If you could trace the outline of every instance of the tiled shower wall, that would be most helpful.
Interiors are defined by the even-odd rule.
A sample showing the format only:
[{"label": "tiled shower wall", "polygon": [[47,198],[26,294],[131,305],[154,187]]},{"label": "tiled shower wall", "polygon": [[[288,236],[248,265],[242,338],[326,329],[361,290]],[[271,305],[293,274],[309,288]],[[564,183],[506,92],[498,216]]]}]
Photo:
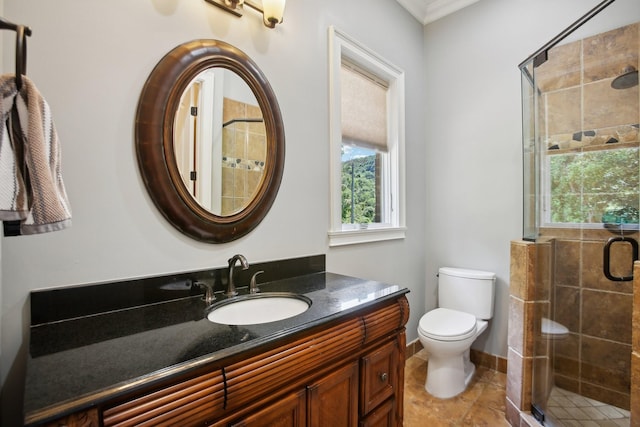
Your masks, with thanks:
[{"label": "tiled shower wall", "polygon": [[546,146],[552,155],[557,150],[564,152],[579,148],[598,148],[610,144],[629,144],[637,146],[639,140],[638,127],[640,120],[640,94],[638,86],[621,90],[611,89],[611,81],[628,66],[639,67],[638,59],[640,55],[640,22],[553,48],[548,53],[549,60],[534,70],[534,77],[537,87],[543,94],[539,107],[537,128],[545,137]]},{"label": "tiled shower wall", "polygon": [[640,262],[636,262],[634,266],[634,278],[633,321],[631,367],[631,397],[630,401],[631,413],[631,422],[634,427],[640,426]]},{"label": "tiled shower wall", "polygon": [[264,122],[247,122],[242,119],[263,119],[259,106],[254,106],[224,97],[223,106],[223,123],[227,124],[223,127],[222,168],[222,205],[221,212],[222,216],[233,214],[246,206],[261,183],[266,157],[266,134]]},{"label": "tiled shower wall", "polygon": [[[552,299],[552,311],[554,320],[568,328],[570,332],[567,337],[552,341],[554,381],[558,387],[625,409],[629,409],[630,374],[633,300],[633,282],[616,282],[608,280],[603,273],[603,252],[606,241],[611,235],[603,235],[599,240],[593,231],[587,240],[575,240],[568,238],[557,238],[554,245],[555,271]],[[630,244],[616,244],[612,246],[611,265],[612,273],[617,276],[631,276],[632,256]]]},{"label": "tiled shower wall", "polygon": [[[510,282],[506,418],[512,426],[537,425],[528,413],[532,402],[545,402],[554,384],[584,395],[631,410],[631,426],[640,426],[640,261],[634,264],[634,280],[623,285],[628,292],[621,292],[617,289],[611,290],[612,283],[600,278],[602,263],[601,243],[594,239],[583,243],[565,238],[559,239],[541,240],[537,242],[511,241],[511,265]],[[570,330],[569,337],[553,339],[543,334],[540,326],[542,317],[555,316],[557,321],[566,323]],[[582,275],[579,286],[569,280],[580,263],[593,264]],[[565,256],[570,255],[568,251],[579,251],[578,261],[564,266],[558,266]],[[600,336],[612,332],[622,337],[630,336],[630,343],[610,341]],[[628,264],[612,263],[612,270],[618,274],[628,268]],[[559,301],[566,294],[573,295],[573,300]],[[597,314],[592,311],[597,304],[604,310]],[[582,356],[582,360],[569,360],[577,355]],[[557,281],[573,285],[553,284]]]},{"label": "tiled shower wall", "polygon": [[550,289],[552,265],[551,246],[550,242],[538,243],[519,241],[512,241],[510,251],[510,281],[507,376],[506,393],[506,418],[512,426],[520,426],[521,415],[531,409],[534,374],[537,393],[548,393],[551,361],[548,347],[539,344],[547,342],[541,336],[540,318],[549,316],[550,308]]}]

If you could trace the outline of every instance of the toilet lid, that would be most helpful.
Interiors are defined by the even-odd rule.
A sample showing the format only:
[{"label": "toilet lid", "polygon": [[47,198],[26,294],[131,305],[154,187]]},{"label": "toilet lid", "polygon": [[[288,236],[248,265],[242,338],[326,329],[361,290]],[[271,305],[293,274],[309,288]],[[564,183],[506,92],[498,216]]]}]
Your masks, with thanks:
[{"label": "toilet lid", "polygon": [[444,308],[438,308],[425,314],[419,321],[419,332],[425,336],[436,340],[447,341],[463,340],[475,334],[476,330],[476,318],[471,314],[455,310]]}]

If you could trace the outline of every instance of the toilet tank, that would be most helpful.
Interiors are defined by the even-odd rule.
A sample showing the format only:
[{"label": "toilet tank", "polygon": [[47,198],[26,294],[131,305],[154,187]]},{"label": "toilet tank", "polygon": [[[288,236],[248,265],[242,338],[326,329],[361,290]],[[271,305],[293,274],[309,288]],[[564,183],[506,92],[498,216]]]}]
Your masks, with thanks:
[{"label": "toilet tank", "polygon": [[495,273],[483,271],[458,268],[442,267],[439,271],[438,289],[439,307],[448,308],[461,311],[472,314],[480,319],[488,319],[492,318],[494,309]]}]

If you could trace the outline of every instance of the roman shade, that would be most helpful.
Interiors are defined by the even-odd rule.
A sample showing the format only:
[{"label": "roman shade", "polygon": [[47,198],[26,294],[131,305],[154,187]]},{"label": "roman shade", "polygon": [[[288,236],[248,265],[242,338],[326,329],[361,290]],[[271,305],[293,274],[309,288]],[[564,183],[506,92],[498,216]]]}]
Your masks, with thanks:
[{"label": "roman shade", "polygon": [[364,146],[383,152],[388,152],[387,139],[387,93],[388,87],[382,82],[369,75],[364,71],[349,63],[345,63],[343,58],[341,70],[341,118],[343,143]]}]

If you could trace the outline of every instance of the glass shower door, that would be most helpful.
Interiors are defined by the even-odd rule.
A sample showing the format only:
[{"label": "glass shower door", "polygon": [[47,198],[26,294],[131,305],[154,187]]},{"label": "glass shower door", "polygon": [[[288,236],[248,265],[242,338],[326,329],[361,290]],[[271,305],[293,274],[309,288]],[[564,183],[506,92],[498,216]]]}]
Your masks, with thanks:
[{"label": "glass shower door", "polygon": [[553,426],[615,423],[627,426],[629,422],[631,339],[633,302],[632,269],[637,250],[640,203],[640,96],[637,73],[640,48],[640,5],[630,0],[619,0],[614,4],[610,1],[583,22],[544,52],[521,65],[523,92],[524,239],[548,245],[549,250],[539,252],[547,258],[537,262],[544,268],[536,285],[547,287],[538,294],[545,298],[536,314],[536,329],[532,400],[534,414],[546,424]]}]

